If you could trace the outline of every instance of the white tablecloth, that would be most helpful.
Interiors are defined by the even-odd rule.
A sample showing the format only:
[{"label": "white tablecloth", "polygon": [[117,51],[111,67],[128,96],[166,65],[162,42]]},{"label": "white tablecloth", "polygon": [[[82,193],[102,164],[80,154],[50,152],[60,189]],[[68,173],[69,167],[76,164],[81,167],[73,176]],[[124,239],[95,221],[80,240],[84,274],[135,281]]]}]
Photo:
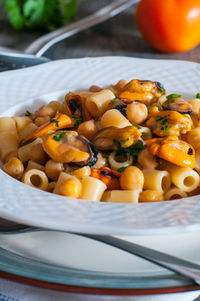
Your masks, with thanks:
[{"label": "white tablecloth", "polygon": [[65,300],[74,301],[171,301],[196,301],[200,301],[198,297],[200,295],[200,291],[198,291],[183,293],[174,294],[145,296],[109,296],[89,295],[77,294],[64,292],[60,292],[51,290],[43,289],[6,280],[4,279],[0,279],[0,301],[67,301]]}]

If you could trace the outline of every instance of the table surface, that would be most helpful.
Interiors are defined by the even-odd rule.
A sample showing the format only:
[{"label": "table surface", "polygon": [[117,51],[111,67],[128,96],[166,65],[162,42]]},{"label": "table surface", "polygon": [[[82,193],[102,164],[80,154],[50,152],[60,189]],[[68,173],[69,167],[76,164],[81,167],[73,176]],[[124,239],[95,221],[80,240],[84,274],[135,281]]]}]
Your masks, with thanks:
[{"label": "table surface", "polygon": [[[144,41],[136,26],[134,16],[134,6],[121,14],[103,23],[74,36],[58,44],[48,51],[45,55],[52,59],[73,58],[103,56],[120,55],[125,56],[160,59],[174,59],[200,62],[200,45],[188,52],[179,54],[171,54],[161,53],[155,50]],[[33,41],[42,34],[41,32],[19,31],[14,30],[8,23],[4,17],[0,22],[1,33],[0,38],[0,46],[16,49],[22,51]],[[79,5],[77,19],[79,19],[89,14],[99,8],[111,2],[111,0],[103,0],[99,1],[89,0],[85,0]]]}]

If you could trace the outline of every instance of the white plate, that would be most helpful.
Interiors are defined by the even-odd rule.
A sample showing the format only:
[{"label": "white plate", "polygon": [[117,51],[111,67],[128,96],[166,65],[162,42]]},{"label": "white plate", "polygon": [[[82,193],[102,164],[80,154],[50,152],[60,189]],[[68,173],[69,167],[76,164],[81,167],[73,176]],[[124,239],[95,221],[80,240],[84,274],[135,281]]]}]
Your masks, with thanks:
[{"label": "white plate", "polygon": [[[162,234],[195,230],[200,230],[199,216],[200,212],[200,196],[180,200],[146,204],[125,204],[97,203],[71,199],[37,190],[17,181],[0,171],[1,192],[0,197],[0,216],[19,222],[53,229],[78,232],[124,235],[139,235]],[[105,57],[103,58],[93,58],[66,60],[57,61],[22,70],[5,72],[0,74],[0,113],[11,107],[10,114],[17,111],[13,106],[24,101],[28,104],[34,99],[42,99],[41,95],[61,90],[68,91],[67,86],[79,89],[87,89],[94,84],[102,86],[117,82],[120,78],[129,80],[133,78],[148,79],[161,82],[169,93],[175,92],[181,94],[186,98],[193,97],[200,89],[200,65],[195,63],[176,61],[147,60],[124,57]],[[52,101],[51,93],[48,99]]]}]

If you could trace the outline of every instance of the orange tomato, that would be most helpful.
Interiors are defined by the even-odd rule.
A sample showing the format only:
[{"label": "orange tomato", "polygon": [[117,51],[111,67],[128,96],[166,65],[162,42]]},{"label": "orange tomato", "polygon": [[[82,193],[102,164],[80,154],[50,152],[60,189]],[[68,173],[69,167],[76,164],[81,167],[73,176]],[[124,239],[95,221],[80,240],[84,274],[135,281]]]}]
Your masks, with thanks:
[{"label": "orange tomato", "polygon": [[155,48],[163,52],[175,53],[188,51],[199,44],[200,40],[200,0],[141,0],[138,5],[136,11],[136,22],[145,40]]}]

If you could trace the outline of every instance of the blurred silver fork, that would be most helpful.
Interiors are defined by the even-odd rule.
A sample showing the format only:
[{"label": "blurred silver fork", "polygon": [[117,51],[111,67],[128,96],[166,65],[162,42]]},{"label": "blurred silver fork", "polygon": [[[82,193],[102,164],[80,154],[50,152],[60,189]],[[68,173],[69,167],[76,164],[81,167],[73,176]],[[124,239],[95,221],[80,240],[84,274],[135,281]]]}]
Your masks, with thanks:
[{"label": "blurred silver fork", "polygon": [[37,39],[32,43],[25,49],[23,54],[17,53],[8,52],[4,52],[0,51],[0,71],[6,71],[6,70],[22,68],[47,62],[50,59],[43,57],[44,53],[50,48],[57,43],[69,37],[100,23],[105,21],[119,14],[125,10],[140,1],[138,0],[118,0],[98,10],[94,13],[80,20],[58,29],[42,36]]},{"label": "blurred silver fork", "polygon": [[[113,236],[100,235],[77,233],[72,233],[70,234],[78,235],[98,241],[102,242],[109,245],[120,249],[149,261],[166,268],[194,281],[196,284],[200,285],[200,265],[182,259],[177,257],[142,246],[122,239],[117,238]],[[0,226],[0,234],[10,235],[31,232],[47,231],[51,231],[53,230],[39,228],[16,224],[12,224],[11,226]]]}]

